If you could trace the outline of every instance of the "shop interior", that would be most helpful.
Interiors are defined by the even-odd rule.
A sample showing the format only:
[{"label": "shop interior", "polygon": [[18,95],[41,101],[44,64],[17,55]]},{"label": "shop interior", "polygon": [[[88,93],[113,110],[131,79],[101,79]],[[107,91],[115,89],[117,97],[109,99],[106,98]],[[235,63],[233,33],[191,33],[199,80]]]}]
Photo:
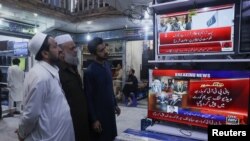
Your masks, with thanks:
[{"label": "shop interior", "polygon": [[[1,83],[1,95],[2,116],[8,112],[8,98],[7,75],[8,67],[12,65],[12,60],[18,57],[21,61],[20,67],[26,74],[36,62],[28,49],[29,40],[38,32],[47,33],[53,37],[64,34],[70,34],[77,46],[79,63],[78,70],[83,79],[86,68],[93,62],[94,56],[89,53],[87,43],[94,37],[102,37],[108,49],[113,81],[113,88],[116,99],[122,111],[122,115],[116,119],[118,131],[117,141],[154,140],[175,140],[186,141],[207,140],[207,129],[209,124],[249,124],[250,78],[250,32],[250,0],[185,0],[181,1],[175,0],[34,0],[30,1],[0,0],[0,67],[2,74]],[[14,129],[18,122],[18,116],[0,120],[0,136],[7,140],[17,140]],[[133,95],[133,99],[130,103],[122,92],[131,69],[135,70],[134,74],[138,81],[138,91]],[[215,94],[225,98],[218,102],[210,101],[210,97],[216,99]],[[209,93],[216,89],[213,95]],[[230,118],[236,122],[229,122]],[[176,96],[177,102],[173,102]]]}]

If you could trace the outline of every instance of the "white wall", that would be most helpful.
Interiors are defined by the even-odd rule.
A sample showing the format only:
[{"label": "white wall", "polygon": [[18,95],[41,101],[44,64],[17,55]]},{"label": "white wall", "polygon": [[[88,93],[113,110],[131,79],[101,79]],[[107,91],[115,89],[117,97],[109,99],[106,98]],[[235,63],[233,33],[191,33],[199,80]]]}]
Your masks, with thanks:
[{"label": "white wall", "polygon": [[140,73],[142,62],[143,43],[143,41],[129,41],[127,42],[126,43],[126,60],[125,65],[126,63],[125,69],[126,67],[126,72],[130,70],[132,67],[135,71],[135,75],[137,78],[139,82],[140,80]]}]

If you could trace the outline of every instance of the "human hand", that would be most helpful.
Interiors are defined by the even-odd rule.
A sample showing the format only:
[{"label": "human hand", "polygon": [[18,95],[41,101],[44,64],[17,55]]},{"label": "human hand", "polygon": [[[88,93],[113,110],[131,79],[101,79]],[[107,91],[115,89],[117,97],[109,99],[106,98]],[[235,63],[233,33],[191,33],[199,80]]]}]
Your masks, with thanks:
[{"label": "human hand", "polygon": [[23,139],[19,134],[18,129],[16,129],[15,132],[17,134],[18,138],[19,141],[24,141],[24,137]]},{"label": "human hand", "polygon": [[120,108],[117,106],[115,108],[115,115],[116,113],[118,117],[119,116],[121,112]]},{"label": "human hand", "polygon": [[98,133],[101,133],[102,131],[102,130],[101,124],[98,120],[94,122],[92,126],[93,130]]}]

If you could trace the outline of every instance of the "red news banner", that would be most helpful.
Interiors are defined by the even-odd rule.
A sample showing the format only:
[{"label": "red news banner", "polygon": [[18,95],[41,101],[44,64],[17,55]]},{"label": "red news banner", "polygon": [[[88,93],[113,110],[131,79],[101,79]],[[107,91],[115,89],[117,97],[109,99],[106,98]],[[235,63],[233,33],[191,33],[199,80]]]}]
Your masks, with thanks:
[{"label": "red news banner", "polygon": [[[205,52],[203,53],[210,52],[221,52],[223,47],[224,48],[232,48],[231,34],[231,27],[230,26],[226,27],[212,28],[205,29],[191,30],[185,31],[181,31],[164,33],[160,33],[160,40],[159,53],[162,54],[184,53],[198,53]],[[232,51],[232,49],[228,50]]]},{"label": "red news banner", "polygon": [[197,107],[197,108],[201,107],[209,109],[214,109],[222,111],[225,111],[225,113],[231,112],[234,113],[238,113],[236,114],[247,116],[248,110],[246,107],[248,107],[248,103],[249,87],[245,87],[249,85],[249,79],[247,78],[235,78],[233,79],[225,79],[203,80],[191,80],[190,83],[188,99],[188,107]]}]

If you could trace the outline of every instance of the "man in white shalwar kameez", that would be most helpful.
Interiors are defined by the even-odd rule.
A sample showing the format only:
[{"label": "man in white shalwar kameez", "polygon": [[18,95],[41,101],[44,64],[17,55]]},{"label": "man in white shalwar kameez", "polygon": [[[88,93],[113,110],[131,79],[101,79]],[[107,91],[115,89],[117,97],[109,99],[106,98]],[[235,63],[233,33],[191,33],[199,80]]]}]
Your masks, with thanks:
[{"label": "man in white shalwar kameez", "polygon": [[13,111],[12,110],[14,106],[14,102],[16,102],[16,113],[20,113],[21,111],[21,105],[23,98],[23,87],[24,77],[24,73],[19,67],[20,60],[17,58],[16,58],[12,60],[13,65],[8,68],[8,74],[7,79],[9,91],[9,110],[10,108],[9,115],[11,116],[13,115]]},{"label": "man in white shalwar kameez", "polygon": [[25,78],[24,85],[24,107],[23,114],[20,121],[19,127],[17,131],[18,137],[20,141],[75,141],[73,125],[69,107],[60,84],[59,78],[58,69],[55,65],[58,59],[58,55],[60,50],[55,40],[47,35],[42,33],[37,33],[31,40],[29,44],[29,48],[30,52],[34,54],[37,61],[39,61],[35,65],[29,72]]}]

